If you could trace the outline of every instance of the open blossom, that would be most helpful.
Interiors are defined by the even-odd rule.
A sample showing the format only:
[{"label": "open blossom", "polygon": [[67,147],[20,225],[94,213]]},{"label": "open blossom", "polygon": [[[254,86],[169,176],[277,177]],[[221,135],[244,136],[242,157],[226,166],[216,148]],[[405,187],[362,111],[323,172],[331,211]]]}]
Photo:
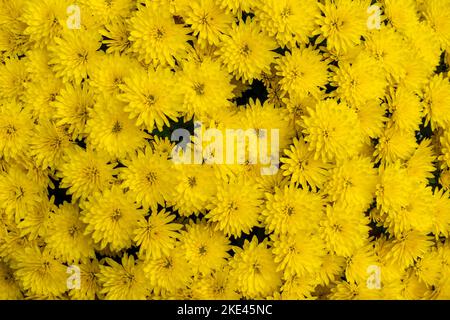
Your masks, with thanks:
[{"label": "open blossom", "polygon": [[[0,0],[0,299],[34,300],[300,300],[356,299],[367,300],[450,299],[450,0]],[[241,305],[241,314],[253,312],[250,305]]]}]

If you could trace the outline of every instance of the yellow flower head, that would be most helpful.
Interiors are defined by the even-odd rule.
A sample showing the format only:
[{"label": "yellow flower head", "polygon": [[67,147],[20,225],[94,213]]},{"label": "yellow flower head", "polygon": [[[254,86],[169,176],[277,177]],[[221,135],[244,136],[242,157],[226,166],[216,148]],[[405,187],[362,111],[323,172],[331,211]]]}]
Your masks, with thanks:
[{"label": "yellow flower head", "polygon": [[255,15],[257,20],[261,25],[262,29],[268,33],[271,37],[275,37],[278,43],[282,47],[286,46],[295,47],[296,43],[307,43],[309,39],[307,35],[312,34],[315,28],[315,18],[319,13],[319,9],[316,1],[312,0],[302,1],[284,0],[280,1],[272,0],[261,1],[261,4],[255,7]]},{"label": "yellow flower head", "polygon": [[121,168],[120,175],[120,179],[123,180],[122,187],[129,189],[130,194],[134,197],[136,202],[146,208],[156,209],[158,205],[165,205],[165,201],[170,201],[173,196],[173,189],[175,185],[173,177],[173,163],[167,159],[166,155],[153,152],[148,145],[144,150],[139,151],[132,157],[124,161],[125,168]]},{"label": "yellow flower head", "polygon": [[153,257],[147,261],[144,269],[147,277],[150,281],[151,286],[153,286],[155,292],[170,296],[176,293],[176,291],[185,288],[192,274],[191,266],[188,262],[184,251],[177,247],[173,248],[169,254],[158,257]]},{"label": "yellow flower head", "polygon": [[163,210],[160,213],[152,212],[147,218],[141,217],[139,218],[137,226],[134,232],[134,240],[140,248],[139,252],[147,258],[154,257],[158,258],[164,255],[169,255],[170,251],[175,247],[176,241],[180,235],[178,231],[184,226],[173,221],[177,217]]},{"label": "yellow flower head", "polygon": [[244,81],[252,83],[254,79],[261,79],[263,72],[270,72],[270,65],[276,57],[276,53],[272,51],[276,49],[276,44],[274,40],[263,33],[257,23],[253,20],[247,18],[246,22],[242,22],[238,25],[233,23],[232,29],[227,36],[223,38],[218,51],[215,52],[219,57],[218,59],[226,66],[229,72],[234,74],[238,80],[242,79]]},{"label": "yellow flower head", "polygon": [[144,266],[143,262],[135,260],[134,256],[129,256],[125,253],[121,260],[121,264],[109,258],[106,258],[107,265],[100,265],[100,272],[98,275],[98,280],[102,287],[100,292],[105,295],[105,299],[112,300],[145,300],[149,292],[148,283],[143,270]]},{"label": "yellow flower head", "polygon": [[378,180],[377,173],[372,162],[371,162],[369,158],[353,158],[338,164],[335,168],[331,170],[329,179],[324,185],[324,193],[328,194],[328,195],[332,201],[341,203],[357,211],[364,211],[370,206],[373,201]]},{"label": "yellow flower head", "polygon": [[95,242],[100,244],[100,248],[102,249],[109,245],[112,250],[117,251],[128,248],[131,246],[134,231],[138,225],[138,220],[142,217],[143,213],[133,201],[129,194],[125,194],[118,186],[114,186],[110,189],[106,189],[101,193],[97,192],[82,204],[82,221],[87,224],[85,234],[91,234]]},{"label": "yellow flower head", "polygon": [[130,34],[129,39],[131,42],[131,50],[136,53],[139,60],[143,61],[147,64],[153,64],[154,66],[165,65],[175,66],[175,61],[185,57],[188,44],[187,41],[191,39],[188,35],[189,29],[175,23],[172,16],[167,7],[152,1],[145,6],[140,5],[131,19]]},{"label": "yellow flower head", "polygon": [[317,21],[318,27],[315,32],[321,36],[320,40],[327,39],[327,47],[339,51],[346,51],[353,46],[359,44],[362,36],[365,36],[368,30],[367,25],[368,16],[367,11],[370,2],[363,0],[358,0],[354,1],[350,0],[327,0],[322,3],[318,3],[321,13],[317,15]]},{"label": "yellow flower head", "polygon": [[175,81],[174,76],[170,70],[165,68],[161,68],[147,71],[141,68],[135,70],[130,76],[124,79],[124,84],[119,86],[123,93],[118,96],[120,100],[126,103],[124,110],[129,113],[131,119],[136,118],[136,126],[142,126],[150,132],[157,128],[161,132],[164,125],[169,126],[169,120],[176,120],[182,99],[181,95],[175,85]]},{"label": "yellow flower head", "polygon": [[50,218],[48,234],[46,238],[47,246],[50,251],[54,256],[59,258],[63,261],[69,263],[81,261],[87,261],[87,259],[95,257],[92,239],[84,234],[85,230],[85,225],[81,220],[79,208],[73,204],[63,203]]},{"label": "yellow flower head", "polygon": [[222,231],[228,236],[240,237],[242,233],[250,233],[252,228],[259,225],[260,212],[263,202],[263,195],[257,184],[249,179],[239,178],[232,178],[231,182],[224,182],[218,187],[217,194],[214,198],[209,207],[210,211],[206,216],[211,222],[216,222],[216,229]]},{"label": "yellow flower head", "polygon": [[149,136],[137,127],[134,121],[129,119],[128,115],[124,110],[124,104],[116,99],[109,99],[103,98],[97,102],[90,114],[90,119],[87,121],[86,130],[88,134],[87,142],[101,152],[105,152],[113,158],[121,159],[134,153],[134,151],[141,147]]},{"label": "yellow flower head", "polygon": [[314,159],[321,159],[324,161],[341,160],[347,157],[351,157],[357,154],[362,145],[362,136],[356,112],[348,107],[345,103],[339,103],[333,99],[330,99],[319,102],[314,109],[308,109],[309,116],[302,116],[306,128],[302,131],[306,135],[305,140],[309,145],[309,150],[314,151],[315,153]]},{"label": "yellow flower head", "polygon": [[0,106],[0,156],[6,159],[17,158],[25,153],[29,145],[32,134],[33,125],[30,116],[26,111],[22,110],[18,104],[8,104],[6,105]]},{"label": "yellow flower head", "polygon": [[49,47],[50,55],[50,63],[57,77],[62,79],[64,83],[72,82],[79,84],[91,74],[92,70],[101,58],[101,54],[98,50],[101,45],[101,39],[99,35],[95,33],[83,30],[69,30],[64,33],[62,37],[55,39],[55,44]]},{"label": "yellow flower head", "polygon": [[311,94],[316,97],[320,88],[324,88],[328,80],[327,63],[322,61],[322,57],[319,52],[309,48],[302,49],[293,49],[292,53],[288,53],[283,57],[278,60],[277,71],[278,69],[277,75],[281,77],[280,84],[285,93],[295,92],[297,95],[304,96]]},{"label": "yellow flower head", "polygon": [[26,1],[23,9],[23,13],[21,19],[27,26],[23,33],[29,36],[33,46],[43,48],[54,42],[55,37],[60,36],[64,29],[68,27],[66,26],[67,16],[67,8],[70,6],[71,2],[67,0],[45,0],[41,1]]},{"label": "yellow flower head", "polygon": [[229,11],[222,9],[217,1],[213,0],[196,0],[190,2],[190,9],[186,15],[186,23],[189,24],[194,32],[194,36],[198,36],[199,44],[204,45],[210,44],[213,45],[219,45],[223,35],[228,33],[231,28],[231,25],[233,21],[233,17]]},{"label": "yellow flower head", "polygon": [[207,276],[212,270],[221,270],[225,265],[229,256],[229,252],[231,248],[229,239],[220,231],[214,230],[213,226],[208,224],[204,221],[200,221],[196,223],[191,222],[189,225],[186,225],[186,231],[183,231],[180,239],[181,243],[181,249],[185,250],[188,262],[193,266],[193,270]]},{"label": "yellow flower head", "polygon": [[274,194],[267,194],[267,200],[265,208],[262,212],[263,220],[266,226],[267,232],[274,232],[274,234],[281,234],[302,232],[302,230],[315,230],[322,216],[324,208],[324,202],[321,195],[301,189],[299,189],[292,185],[283,187],[285,189],[276,189]]},{"label": "yellow flower head", "polygon": [[23,169],[17,166],[11,166],[8,171],[0,174],[0,207],[6,210],[7,215],[12,218],[14,217],[16,222],[18,222],[25,217],[28,212],[34,210],[42,200],[43,191],[36,182],[29,179]]},{"label": "yellow flower head", "polygon": [[87,197],[110,186],[113,180],[113,176],[116,172],[114,165],[109,162],[109,158],[105,155],[95,151],[87,150],[78,147],[68,152],[64,160],[64,162],[59,169],[58,176],[62,178],[61,187],[64,188],[68,188],[68,193],[71,194],[74,199]]},{"label": "yellow flower head", "polygon": [[327,172],[329,165],[320,159],[314,159],[315,152],[310,150],[309,145],[302,139],[295,138],[290,148],[284,151],[285,157],[281,158],[283,175],[288,176],[290,179],[291,183],[298,184],[305,189],[309,186],[314,190],[321,188],[326,180]]},{"label": "yellow flower head", "polygon": [[226,70],[222,68],[221,64],[217,61],[207,58],[200,62],[195,60],[191,60],[184,62],[182,71],[178,72],[179,89],[184,97],[184,103],[183,105],[187,118],[192,118],[193,114],[197,118],[201,118],[205,115],[213,115],[219,112],[231,102],[229,102],[233,97],[233,91],[234,87],[231,83],[231,77]]},{"label": "yellow flower head", "polygon": [[[366,245],[369,240],[369,221],[361,212],[353,211],[341,205],[336,205],[334,206],[328,206],[326,210],[326,214],[320,223],[319,233],[325,241],[327,249],[332,251],[333,253],[347,257],[353,254],[358,249]],[[348,239],[352,239],[352,241],[348,241]]]},{"label": "yellow flower head", "polygon": [[66,284],[67,275],[65,266],[51,255],[47,249],[41,249],[36,245],[31,247],[23,249],[17,256],[17,263],[15,275],[20,282],[21,286],[31,294],[50,298],[61,297],[66,290],[67,289]]},{"label": "yellow flower head", "polygon": [[281,274],[277,270],[273,255],[268,247],[267,241],[259,242],[255,236],[251,241],[246,240],[242,248],[236,248],[234,256],[230,263],[231,269],[231,276],[237,283],[237,288],[246,297],[252,299],[260,299],[273,294],[275,290],[278,290],[281,285]]},{"label": "yellow flower head", "polygon": [[323,257],[326,254],[324,242],[319,238],[317,234],[309,234],[304,231],[302,232],[285,234],[278,237],[273,237],[274,246],[273,251],[275,257],[274,261],[278,264],[278,271],[284,271],[284,277],[288,278],[296,275],[302,277],[313,274],[319,270],[323,261]]}]

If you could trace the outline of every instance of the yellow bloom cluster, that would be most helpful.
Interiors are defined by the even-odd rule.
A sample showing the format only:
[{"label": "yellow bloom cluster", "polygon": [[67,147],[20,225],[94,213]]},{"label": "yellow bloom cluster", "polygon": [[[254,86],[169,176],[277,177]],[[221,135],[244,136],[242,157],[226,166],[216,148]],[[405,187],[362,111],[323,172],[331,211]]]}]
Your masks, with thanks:
[{"label": "yellow bloom cluster", "polygon": [[[0,299],[450,299],[450,0],[0,0]],[[191,133],[193,142],[201,141],[196,123],[204,124],[200,131],[248,130],[261,138],[268,130],[279,130],[279,169],[270,175],[262,174],[261,164],[214,163],[217,150],[207,149],[195,165],[173,162],[176,146],[171,134],[180,127]],[[192,142],[184,149],[195,152]]]}]

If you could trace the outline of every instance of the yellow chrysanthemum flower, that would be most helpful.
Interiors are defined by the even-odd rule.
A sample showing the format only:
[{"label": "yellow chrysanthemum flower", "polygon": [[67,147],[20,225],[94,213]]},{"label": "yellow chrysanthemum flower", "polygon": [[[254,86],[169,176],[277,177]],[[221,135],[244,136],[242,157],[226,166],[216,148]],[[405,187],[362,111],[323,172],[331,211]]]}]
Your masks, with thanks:
[{"label": "yellow chrysanthemum flower", "polygon": [[13,270],[6,264],[0,261],[0,299],[5,300],[19,300],[23,299],[23,295],[21,291],[20,287],[16,280],[14,276]]},{"label": "yellow chrysanthemum flower", "polygon": [[188,216],[195,214],[205,213],[207,207],[211,202],[216,193],[217,185],[214,168],[212,166],[204,165],[188,165],[187,167],[183,166],[177,166],[177,184],[174,190],[173,200],[174,208],[181,216]]},{"label": "yellow chrysanthemum flower", "polygon": [[377,160],[380,160],[384,163],[394,163],[399,160],[406,160],[410,158],[413,154],[417,146],[415,135],[415,131],[404,131],[396,130],[389,122],[387,127],[381,135],[374,154]]},{"label": "yellow chrysanthemum flower", "polygon": [[99,283],[98,276],[100,269],[98,261],[95,259],[77,265],[80,269],[80,287],[76,288],[70,289],[68,293],[71,299],[80,300],[95,300],[98,296],[100,292],[101,287]]},{"label": "yellow chrysanthemum flower", "polygon": [[330,299],[335,300],[380,300],[380,292],[377,290],[369,289],[365,283],[358,284],[353,282],[351,283],[343,281],[339,281],[335,287],[331,289],[332,291],[330,295]]},{"label": "yellow chrysanthemum flower", "polygon": [[326,62],[322,61],[323,59],[319,52],[309,48],[302,49],[293,49],[292,53],[288,53],[282,58],[278,59],[277,66],[277,75],[281,77],[280,84],[284,92],[293,95],[305,96],[311,94],[317,97],[319,89],[324,88],[328,80],[328,75],[327,71],[328,67]]},{"label": "yellow chrysanthemum flower", "polygon": [[64,83],[73,82],[78,85],[91,74],[93,67],[97,64],[101,57],[101,53],[97,50],[101,47],[101,37],[96,33],[83,30],[70,30],[65,32],[61,38],[55,38],[55,44],[49,47],[50,55],[50,63],[57,77],[62,79]]},{"label": "yellow chrysanthemum flower", "polygon": [[199,282],[197,293],[200,299],[225,300],[237,300],[241,297],[237,292],[235,284],[232,281],[230,274],[230,269],[228,266],[220,269],[200,279]]},{"label": "yellow chrysanthemum flower", "polygon": [[267,194],[267,199],[264,210],[262,212],[262,217],[265,224],[267,232],[274,232],[274,234],[296,233],[302,230],[314,230],[318,225],[323,213],[324,207],[324,201],[321,195],[303,189],[299,189],[292,185],[276,190],[274,194]]},{"label": "yellow chrysanthemum flower", "polygon": [[13,104],[9,104],[0,106],[0,156],[8,160],[11,158],[17,158],[27,152],[32,135],[33,124],[29,114],[25,111],[21,109],[19,105]]},{"label": "yellow chrysanthemum flower", "polygon": [[407,207],[409,196],[412,191],[416,186],[413,179],[408,176],[406,169],[402,167],[400,163],[396,162],[395,164],[386,165],[381,167],[379,172],[380,178],[377,188],[376,195],[377,207],[382,209],[380,210],[385,213],[392,211],[400,211],[401,207]]},{"label": "yellow chrysanthemum flower", "polygon": [[147,277],[150,281],[151,286],[153,287],[155,292],[170,296],[172,294],[186,286],[192,274],[191,267],[186,258],[184,251],[178,247],[174,247],[168,255],[164,255],[160,257],[153,257],[146,262],[145,271]]},{"label": "yellow chrysanthemum flower", "polygon": [[123,181],[122,188],[128,188],[131,195],[134,197],[138,204],[142,205],[146,208],[156,209],[158,205],[164,206],[166,201],[170,201],[173,196],[173,189],[175,185],[173,167],[174,163],[167,159],[167,155],[155,153],[147,146],[144,151],[139,151],[130,159],[124,160],[125,168],[121,169],[119,177]]},{"label": "yellow chrysanthemum flower", "polygon": [[375,139],[380,137],[384,129],[387,118],[385,117],[386,111],[380,100],[371,100],[361,105],[352,105],[351,107],[357,114],[360,125],[365,141],[367,141],[371,138]]},{"label": "yellow chrysanthemum flower", "polygon": [[131,52],[130,30],[130,21],[121,19],[113,22],[107,23],[104,28],[100,30],[100,34],[104,37],[102,43],[107,46],[106,53],[109,54],[123,53],[127,53]]},{"label": "yellow chrysanthemum flower", "polygon": [[53,104],[57,96],[63,88],[63,82],[59,79],[53,76],[47,76],[43,77],[33,76],[34,80],[26,85],[26,90],[23,99],[25,105],[24,109],[28,111],[32,115],[33,119],[37,119],[38,122],[51,120],[54,111]]},{"label": "yellow chrysanthemum flower", "polygon": [[433,243],[430,237],[421,233],[417,231],[408,231],[392,240],[390,244],[390,251],[387,255],[387,259],[388,259],[393,263],[398,263],[402,267],[407,268],[405,267],[411,266],[429,250]]},{"label": "yellow chrysanthemum flower", "polygon": [[94,193],[108,188],[111,184],[113,180],[113,175],[117,173],[114,168],[114,164],[111,164],[107,156],[98,152],[91,150],[85,150],[79,147],[78,147],[68,152],[64,159],[64,163],[59,168],[58,176],[62,178],[61,185],[62,188],[68,188],[68,194],[71,194],[74,199],[90,197]]},{"label": "yellow chrysanthemum flower", "polygon": [[273,294],[281,285],[281,274],[276,271],[277,267],[273,255],[268,247],[267,240],[259,243],[255,236],[251,241],[246,240],[242,248],[235,248],[235,254],[230,262],[231,270],[230,272],[232,277],[237,283],[237,287],[245,297],[252,299],[259,299]]},{"label": "yellow chrysanthemum flower", "polygon": [[183,71],[177,72],[179,84],[179,89],[184,98],[183,108],[187,118],[191,118],[195,115],[196,118],[202,118],[206,115],[214,115],[229,104],[229,100],[233,99],[233,91],[234,87],[231,83],[231,77],[226,70],[222,68],[219,62],[207,58],[200,62],[193,60],[183,62]]},{"label": "yellow chrysanthemum flower", "polygon": [[107,265],[100,265],[100,272],[98,275],[98,280],[102,287],[101,293],[105,294],[105,299],[110,300],[145,300],[149,293],[149,289],[145,275],[143,270],[144,266],[143,262],[135,260],[133,256],[129,256],[125,253],[121,260],[121,264],[109,258],[106,258]]},{"label": "yellow chrysanthemum flower", "polygon": [[115,99],[109,99],[103,98],[96,103],[90,114],[90,118],[87,122],[86,131],[88,134],[87,140],[89,144],[101,152],[105,152],[110,156],[114,158],[121,159],[133,153],[144,144],[145,140],[150,136],[138,128],[133,120],[129,119],[128,115],[124,110],[125,104]]},{"label": "yellow chrysanthemum flower", "polygon": [[315,18],[319,13],[319,9],[316,1],[312,0],[302,1],[301,2],[289,0],[275,1],[277,0],[261,1],[261,4],[255,7],[255,15],[257,20],[261,25],[262,29],[268,33],[271,37],[275,37],[281,47],[287,46],[295,47],[296,43],[302,43],[306,44],[308,41],[308,35],[312,34],[315,28]]},{"label": "yellow chrysanthemum flower", "polygon": [[438,37],[440,43],[442,48],[446,48],[450,47],[450,9],[448,0],[430,0],[428,1],[424,1],[422,7],[423,13],[429,24],[433,29]]},{"label": "yellow chrysanthemum flower", "polygon": [[367,271],[373,268],[381,268],[377,264],[376,257],[374,253],[373,247],[370,243],[368,246],[364,246],[353,252],[354,253],[346,258],[346,265],[345,276],[348,282],[359,283],[363,283],[368,281],[371,273]]},{"label": "yellow chrysanthemum flower", "polygon": [[27,84],[30,80],[30,75],[27,70],[26,59],[19,59],[15,57],[11,57],[4,60],[0,66],[0,99],[20,101],[23,100],[26,89]]},{"label": "yellow chrysanthemum flower", "polygon": [[[268,102],[261,103],[260,99],[253,100],[251,99],[245,108],[239,110],[234,119],[234,123],[229,123],[230,127],[246,130],[253,130],[255,134],[259,138],[266,138],[267,149],[265,153],[259,142],[258,153],[261,157],[261,155],[271,154],[279,151],[271,149],[278,143],[279,149],[281,150],[287,147],[295,134],[294,126],[290,120],[286,110],[278,108],[274,105]],[[277,135],[271,130],[277,130],[278,134]]]},{"label": "yellow chrysanthemum flower", "polygon": [[156,128],[161,132],[164,125],[169,126],[169,120],[176,120],[182,101],[181,92],[177,90],[173,73],[169,69],[163,68],[159,68],[154,71],[147,71],[143,69],[137,69],[128,77],[124,79],[124,84],[119,86],[123,93],[118,96],[120,100],[126,103],[124,110],[129,113],[131,119],[137,118],[135,123],[139,126],[143,125],[150,133]]},{"label": "yellow chrysanthemum flower", "polygon": [[384,13],[387,18],[388,22],[396,29],[402,32],[411,29],[414,25],[418,24],[419,20],[418,12],[417,1],[413,0],[383,0],[383,5]]},{"label": "yellow chrysanthemum flower", "polygon": [[45,0],[41,1],[26,1],[23,9],[23,13],[21,19],[27,26],[23,33],[29,36],[33,46],[41,48],[47,47],[48,45],[53,43],[54,39],[61,34],[66,27],[67,15],[67,9],[71,4],[71,2],[67,0]]},{"label": "yellow chrysanthemum flower", "polygon": [[55,169],[61,165],[66,154],[74,150],[74,145],[72,142],[70,137],[67,132],[63,127],[57,126],[53,123],[49,121],[42,121],[39,125],[35,127],[35,131],[30,142],[30,153],[35,159],[37,165],[44,169],[48,167]]},{"label": "yellow chrysanthemum flower", "polygon": [[392,79],[397,80],[404,76],[406,72],[404,56],[408,54],[407,46],[403,39],[401,34],[392,28],[382,28],[379,30],[371,30],[367,38],[364,43],[365,48],[370,57],[374,59]]},{"label": "yellow chrysanthemum flower", "polygon": [[216,229],[222,231],[228,236],[240,237],[242,233],[250,233],[252,228],[259,225],[260,212],[263,202],[263,195],[257,184],[249,179],[237,178],[233,178],[228,182],[223,182],[223,184],[218,186],[217,194],[214,198],[209,207],[210,211],[206,216],[211,222],[216,222]]},{"label": "yellow chrysanthemum flower", "polygon": [[67,280],[66,268],[62,263],[58,261],[45,249],[40,249],[37,245],[23,249],[17,256],[17,262],[15,274],[21,285],[25,290],[29,291],[29,294],[47,297],[60,297],[66,290],[66,278]]},{"label": "yellow chrysanthemum flower", "polygon": [[361,54],[352,62],[340,62],[338,67],[332,67],[333,73],[331,80],[332,85],[338,88],[331,94],[343,100],[351,105],[363,105],[368,101],[377,100],[383,98],[387,83],[385,75],[379,63],[366,54]]},{"label": "yellow chrysanthemum flower", "polygon": [[126,194],[121,190],[120,186],[114,186],[110,189],[103,189],[102,193],[98,192],[91,196],[88,201],[82,203],[83,210],[81,220],[87,224],[85,234],[91,234],[95,242],[100,244],[101,249],[105,248],[108,244],[112,250],[117,251],[128,248],[131,246],[135,229],[137,228],[139,219],[143,216],[143,212],[138,207],[131,198],[130,194]]},{"label": "yellow chrysanthemum flower", "polygon": [[348,107],[345,103],[339,103],[333,99],[330,99],[319,102],[314,109],[308,109],[309,116],[302,116],[306,128],[302,131],[306,135],[305,140],[309,145],[309,149],[315,152],[314,159],[321,159],[324,161],[341,160],[347,157],[351,157],[357,154],[362,145],[362,137],[361,130],[356,112]]},{"label": "yellow chrysanthemum flower", "polygon": [[432,129],[439,127],[445,128],[449,128],[450,124],[450,81],[441,75],[435,75],[430,81],[426,87],[424,93],[423,99],[424,109],[426,117],[426,124],[431,123]]},{"label": "yellow chrysanthemum flower", "polygon": [[65,89],[62,89],[59,95],[58,95],[53,103],[55,110],[54,117],[58,126],[64,126],[68,128],[68,131],[71,135],[73,140],[85,138],[86,134],[85,127],[91,110],[94,106],[95,102],[95,96],[90,86],[83,84],[81,85],[66,85]]},{"label": "yellow chrysanthemum flower", "polygon": [[138,62],[125,55],[113,54],[108,54],[102,58],[100,62],[93,67],[90,73],[89,80],[90,78],[89,84],[99,96],[116,97],[123,92],[120,87],[124,82],[125,78],[132,76],[133,72],[140,66]]},{"label": "yellow chrysanthemum flower", "polygon": [[325,39],[327,40],[327,48],[339,51],[346,51],[350,48],[360,43],[361,37],[365,36],[368,31],[367,24],[368,17],[367,12],[370,2],[363,0],[325,0],[324,3],[318,3],[321,13],[317,15],[317,23],[319,27],[316,29],[315,33],[320,35],[320,40],[317,40],[318,43]]},{"label": "yellow chrysanthemum flower", "polygon": [[310,186],[313,190],[317,190],[318,188],[322,188],[323,184],[326,180],[327,172],[329,165],[320,159],[314,159],[315,152],[310,150],[309,145],[302,139],[295,138],[290,148],[284,151],[285,157],[281,158],[283,175],[288,176],[290,179],[291,183],[297,183],[304,188]]},{"label": "yellow chrysanthemum flower", "polygon": [[[326,215],[320,223],[319,233],[325,241],[327,249],[331,250],[333,253],[347,257],[351,255],[358,249],[366,245],[369,240],[369,220],[360,212],[356,212],[342,206],[328,206],[326,210]],[[352,241],[348,241],[348,239],[352,239]]]},{"label": "yellow chrysanthemum flower", "polygon": [[141,217],[139,219],[136,227],[134,231],[134,240],[139,247],[139,253],[148,258],[152,257],[159,258],[164,255],[164,256],[169,255],[171,250],[176,246],[176,241],[180,236],[179,231],[184,226],[174,221],[176,216],[162,210],[163,211],[157,212],[153,211],[147,218]]},{"label": "yellow chrysanthemum flower", "polygon": [[131,19],[130,34],[129,39],[131,42],[131,50],[136,53],[139,60],[144,61],[146,64],[175,66],[175,61],[181,59],[186,55],[189,37],[189,29],[182,25],[176,24],[170,12],[167,7],[151,1],[144,6],[140,6]]},{"label": "yellow chrysanthemum flower", "polygon": [[276,44],[274,40],[263,33],[257,23],[253,20],[247,18],[245,22],[241,22],[239,25],[233,24],[232,29],[227,36],[223,38],[218,50],[216,54],[218,58],[227,68],[229,72],[234,74],[238,80],[242,79],[244,81],[252,83],[254,79],[261,79],[263,72],[270,72],[270,65],[274,60],[277,54],[271,50],[276,50]]},{"label": "yellow chrysanthemum flower", "polygon": [[242,14],[242,12],[251,12],[251,9],[255,7],[259,2],[261,0],[218,0],[216,1],[220,4],[222,8],[226,8],[230,10],[235,14]]},{"label": "yellow chrysanthemum flower", "polygon": [[375,196],[376,186],[378,181],[377,172],[374,168],[374,165],[369,158],[353,158],[337,164],[337,166],[330,171],[330,176],[328,180],[324,185],[324,193],[328,194],[331,201],[341,203],[350,208],[352,208],[356,211],[365,211],[371,204]]},{"label": "yellow chrysanthemum flower", "polygon": [[287,278],[297,275],[301,277],[313,274],[321,267],[323,261],[322,260],[326,253],[325,249],[325,245],[318,235],[313,233],[309,234],[303,231],[303,232],[285,234],[278,237],[273,237],[273,252],[275,256],[274,260],[278,265],[278,271],[284,271],[284,277]]},{"label": "yellow chrysanthemum flower", "polygon": [[85,261],[89,258],[95,257],[92,239],[84,234],[85,226],[80,219],[80,215],[79,208],[73,204],[63,203],[50,218],[47,237],[45,237],[48,249],[54,256],[59,258],[63,261],[69,263],[81,261]]},{"label": "yellow chrysanthemum flower", "polygon": [[231,250],[230,241],[221,231],[214,230],[214,226],[207,224],[204,220],[196,223],[192,222],[186,226],[186,231],[183,231],[180,240],[182,244],[180,249],[185,250],[186,258],[189,264],[193,266],[192,268],[194,272],[198,272],[204,275],[208,275],[212,270],[221,270],[227,262],[227,258],[229,258],[229,251]]},{"label": "yellow chrysanthemum flower", "polygon": [[6,214],[11,218],[14,218],[17,223],[26,216],[28,212],[34,210],[42,200],[42,195],[44,194],[44,190],[34,181],[30,180],[26,173],[23,169],[17,166],[11,166],[8,171],[0,174],[0,207],[6,210]]},{"label": "yellow chrysanthemum flower", "polygon": [[198,37],[199,44],[204,46],[208,44],[213,45],[219,45],[223,34],[228,34],[231,28],[231,25],[233,21],[233,16],[228,11],[221,9],[219,3],[214,0],[196,0],[190,2],[188,12],[185,16],[185,22],[190,25],[194,32],[193,35]]},{"label": "yellow chrysanthemum flower", "polygon": [[25,235],[31,240],[33,240],[41,238],[46,239],[49,234],[49,230],[51,217],[55,214],[56,207],[54,203],[54,197],[49,199],[45,197],[40,199],[42,200],[35,206],[29,209],[25,212],[24,217],[17,225],[21,235]]},{"label": "yellow chrysanthemum flower", "polygon": [[396,130],[402,131],[406,131],[410,132],[418,129],[420,124],[422,123],[422,110],[423,108],[421,104],[418,96],[411,92],[401,87],[394,92],[393,90],[387,98],[387,108],[392,114],[392,123]]},{"label": "yellow chrysanthemum flower", "polygon": [[131,14],[131,10],[135,8],[135,1],[131,0],[80,0],[79,3],[83,6],[82,11],[91,13],[98,22],[98,23],[105,24],[114,21],[120,20],[126,18]]},{"label": "yellow chrysanthemum flower", "polygon": [[419,145],[412,157],[408,160],[407,165],[407,175],[415,179],[418,183],[427,184],[428,180],[434,178],[434,174],[433,174],[436,170],[434,163],[436,159],[435,153],[431,144],[431,140],[424,139]]}]

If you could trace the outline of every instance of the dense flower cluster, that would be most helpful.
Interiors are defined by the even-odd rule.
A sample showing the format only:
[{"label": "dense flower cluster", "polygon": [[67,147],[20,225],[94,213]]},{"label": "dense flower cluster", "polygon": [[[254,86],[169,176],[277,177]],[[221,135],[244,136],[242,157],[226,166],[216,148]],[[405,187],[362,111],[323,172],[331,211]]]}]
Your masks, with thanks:
[{"label": "dense flower cluster", "polygon": [[[450,0],[0,0],[0,299],[450,299],[450,281]],[[247,163],[241,165],[213,163],[205,153],[199,164],[182,164],[172,161],[175,144],[170,135],[177,127],[192,130],[199,120],[207,130],[252,129],[260,133],[265,129],[278,129],[281,163],[275,175],[263,175],[258,165]]]}]

